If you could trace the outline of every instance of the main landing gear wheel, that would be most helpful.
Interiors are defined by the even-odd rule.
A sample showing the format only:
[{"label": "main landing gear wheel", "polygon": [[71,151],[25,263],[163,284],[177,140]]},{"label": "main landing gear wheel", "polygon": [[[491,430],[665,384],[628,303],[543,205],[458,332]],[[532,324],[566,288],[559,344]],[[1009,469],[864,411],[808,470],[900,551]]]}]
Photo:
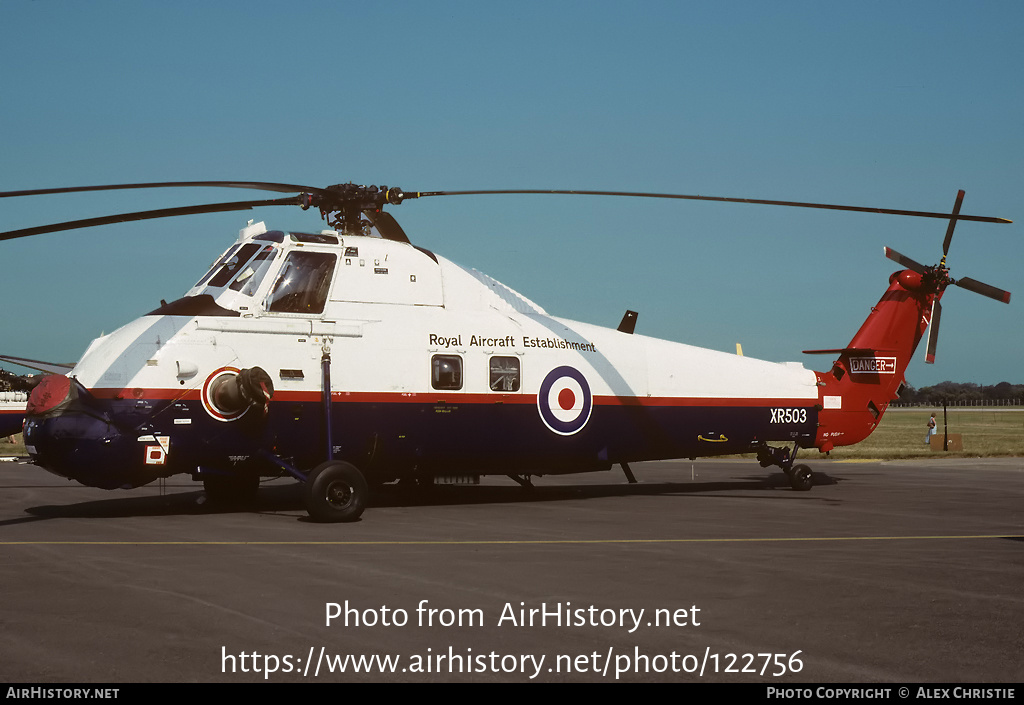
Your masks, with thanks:
[{"label": "main landing gear wheel", "polygon": [[789,478],[791,486],[794,490],[801,491],[809,491],[813,485],[813,477],[811,469],[806,465],[801,464],[794,466],[787,474]]},{"label": "main landing gear wheel", "polygon": [[305,497],[308,513],[313,520],[326,523],[349,522],[358,520],[364,509],[369,490],[365,479],[360,471],[351,464],[341,461],[328,461],[316,467],[309,476],[305,486]]}]

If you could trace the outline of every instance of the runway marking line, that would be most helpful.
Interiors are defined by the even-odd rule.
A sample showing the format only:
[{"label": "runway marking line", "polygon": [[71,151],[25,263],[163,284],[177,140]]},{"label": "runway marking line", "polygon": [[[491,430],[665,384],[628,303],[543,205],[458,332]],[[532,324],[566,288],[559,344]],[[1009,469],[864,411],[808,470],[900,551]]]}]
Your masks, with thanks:
[{"label": "runway marking line", "polygon": [[294,546],[355,545],[536,545],[583,544],[638,544],[669,543],[729,543],[861,541],[928,540],[989,539],[1024,539],[1024,534],[997,534],[989,535],[879,536],[829,537],[737,538],[651,539],[579,539],[529,540],[461,540],[329,541],[0,541],[0,546],[31,545],[117,545],[121,546],[222,545],[289,545]]}]

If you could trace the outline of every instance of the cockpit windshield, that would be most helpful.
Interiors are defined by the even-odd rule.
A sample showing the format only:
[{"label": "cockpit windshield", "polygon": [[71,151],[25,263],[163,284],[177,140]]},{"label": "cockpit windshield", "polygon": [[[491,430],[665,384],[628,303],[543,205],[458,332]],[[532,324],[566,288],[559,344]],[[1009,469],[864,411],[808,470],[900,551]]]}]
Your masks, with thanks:
[{"label": "cockpit windshield", "polygon": [[259,244],[248,243],[239,248],[235,254],[228,257],[217,273],[209,280],[208,286],[217,288],[225,286],[240,270],[260,248]]},{"label": "cockpit windshield", "polygon": [[287,258],[267,300],[267,310],[273,312],[318,314],[323,312],[330,287],[337,258],[335,254],[311,252],[293,251]]},{"label": "cockpit windshield", "polygon": [[238,248],[238,244],[231,246],[223,255],[220,259],[217,260],[207,272],[196,284],[194,288],[200,287],[204,284],[228,261]]},{"label": "cockpit windshield", "polygon": [[230,289],[248,296],[255,294],[263,280],[269,271],[274,261],[276,252],[272,246],[264,246],[262,250],[243,268],[231,284]]}]

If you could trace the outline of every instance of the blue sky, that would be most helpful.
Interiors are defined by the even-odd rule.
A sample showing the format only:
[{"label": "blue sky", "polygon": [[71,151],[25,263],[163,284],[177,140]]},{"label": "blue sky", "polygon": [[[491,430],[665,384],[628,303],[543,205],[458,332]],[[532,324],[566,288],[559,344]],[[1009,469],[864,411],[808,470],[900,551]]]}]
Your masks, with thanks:
[{"label": "blue sky", "polygon": [[[1,3],[0,190],[168,180],[265,180],[323,185],[349,181],[423,190],[542,188],[672,192],[948,211],[959,187],[967,191],[963,212],[1024,220],[1024,92],[1022,86],[1024,6],[1018,2],[721,2],[393,2],[387,3],[9,2]],[[620,199],[488,196],[413,200],[391,211],[416,243],[504,281],[556,315],[614,327],[627,307],[641,312],[636,332],[731,352],[740,341],[749,356],[826,368],[831,360],[801,355],[800,350],[847,344],[897,267],[881,255],[884,244],[927,264],[938,260],[946,224],[939,221],[741,205]],[[109,226],[0,243],[1,353],[61,361],[77,360],[90,340],[184,293],[251,217],[282,229],[319,229],[317,215],[281,208]],[[920,350],[907,375],[918,388],[944,380],[1020,383],[1024,328],[1019,297],[1008,307],[954,287],[945,298],[937,365],[925,365]],[[256,192],[175,190],[0,200],[1,230],[127,211],[266,196]],[[1024,297],[1020,222],[1010,225],[959,224],[950,253],[951,274],[979,279]]]}]

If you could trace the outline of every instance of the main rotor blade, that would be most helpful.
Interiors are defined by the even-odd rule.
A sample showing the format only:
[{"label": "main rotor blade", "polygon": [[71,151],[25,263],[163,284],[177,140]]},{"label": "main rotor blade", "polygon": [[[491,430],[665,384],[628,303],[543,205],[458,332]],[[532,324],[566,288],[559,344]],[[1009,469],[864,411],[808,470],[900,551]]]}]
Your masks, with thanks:
[{"label": "main rotor blade", "polygon": [[210,204],[129,213],[79,220],[60,223],[0,233],[0,241],[53,232],[118,223],[195,214],[246,210],[260,206],[285,205],[300,205],[301,198],[297,196],[290,198]]},{"label": "main rotor blade", "polygon": [[941,315],[941,304],[936,297],[933,301],[928,334],[928,338],[926,352],[926,363],[931,364],[935,363],[935,358],[938,334]]},{"label": "main rotor blade", "polygon": [[953,282],[957,286],[982,295],[1008,304],[1011,296],[1010,292],[1005,291],[968,277],[964,277]]},{"label": "main rotor blade", "polygon": [[324,193],[325,189],[301,185],[269,182],[223,181],[178,181],[176,182],[159,182],[55,188],[0,192],[0,198],[67,193],[96,191],[187,187],[195,188],[210,187],[238,188],[289,193],[305,192],[310,193]]},{"label": "main rotor blade", "polygon": [[[951,214],[945,213],[824,204],[801,202],[692,195],[634,192],[575,190],[471,190],[469,191],[437,191],[408,193],[404,195],[406,199],[431,196],[454,195],[540,194],[613,196],[710,201],[784,206],[888,214],[919,217],[949,219]],[[997,223],[1011,223],[1011,220],[996,217],[961,215],[956,215],[956,220]]]},{"label": "main rotor blade", "polygon": [[959,213],[965,193],[961,188],[958,193],[952,213],[949,222],[943,245],[943,258],[947,255],[956,223],[959,217]]},{"label": "main rotor blade", "polygon": [[53,363],[5,355],[0,355],[0,361],[6,362],[51,374],[65,374],[70,371],[75,367],[75,363]]},{"label": "main rotor blade", "polygon": [[922,274],[926,273],[926,268],[924,266],[917,262],[888,247],[884,247],[884,252],[886,257],[917,273]]},{"label": "main rotor blade", "polygon": [[[950,215],[946,213],[786,201],[693,195],[633,192],[582,190],[547,190],[527,189],[516,190],[427,191],[401,194],[400,200],[431,196],[452,195],[542,194],[563,195],[590,195],[709,201],[797,207],[950,219]],[[174,181],[56,188],[0,192],[0,198],[94,191],[185,187],[193,188],[212,187],[238,188],[290,193],[301,192],[337,198],[337,193],[328,189],[296,184],[252,181]],[[957,220],[998,223],[1012,223],[1008,219],[983,216],[959,215],[959,204],[962,199],[962,191],[951,221],[951,226]],[[949,237],[951,233],[947,233],[947,250]]]}]

